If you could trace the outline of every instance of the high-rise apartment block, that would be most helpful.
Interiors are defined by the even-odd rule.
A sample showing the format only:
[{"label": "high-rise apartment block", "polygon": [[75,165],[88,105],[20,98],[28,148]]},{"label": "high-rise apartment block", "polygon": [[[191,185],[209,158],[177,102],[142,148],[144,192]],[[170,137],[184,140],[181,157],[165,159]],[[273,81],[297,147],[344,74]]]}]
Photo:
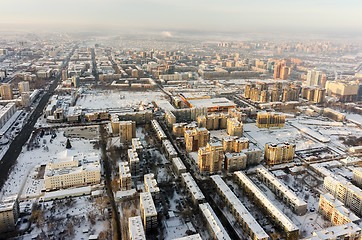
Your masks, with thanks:
[{"label": "high-rise apartment block", "polygon": [[11,196],[7,197],[0,203],[0,232],[4,232],[11,231],[15,230],[15,226],[19,216],[19,204],[18,199],[16,195]]},{"label": "high-rise apartment block", "polygon": [[228,135],[233,136],[242,137],[243,131],[243,124],[240,122],[235,118],[228,118],[227,123],[227,131]]},{"label": "high-rise apartment block", "polygon": [[30,86],[28,81],[23,81],[18,83],[19,92],[20,94],[25,93],[30,91]]},{"label": "high-rise apartment block", "polygon": [[323,75],[321,71],[312,70],[308,70],[307,75],[307,80],[306,85],[309,86],[320,86],[321,84],[322,75]]},{"label": "high-rise apartment block", "polygon": [[247,149],[249,145],[249,139],[244,137],[240,138],[236,136],[226,136],[228,137],[224,137],[222,141],[224,151],[230,153],[235,152],[237,153],[244,149]]},{"label": "high-rise apartment block", "polygon": [[210,135],[209,131],[205,128],[196,128],[192,130],[186,130],[184,134],[186,146],[186,150],[189,152],[197,151],[199,148],[204,147],[206,146],[210,139]]},{"label": "high-rise apartment block", "polygon": [[138,154],[136,150],[132,148],[133,149],[128,149],[128,157],[130,169],[132,175],[134,176],[139,174],[140,162],[140,160]]},{"label": "high-rise apartment block", "polygon": [[0,87],[0,93],[3,101],[4,100],[11,100],[13,99],[12,86],[9,84],[2,84]]},{"label": "high-rise apartment block", "polygon": [[198,155],[198,166],[200,173],[205,174],[211,174],[219,172],[222,170],[222,165],[224,157],[223,148],[222,144],[220,143],[208,143],[206,147],[199,148]]},{"label": "high-rise apartment block", "polygon": [[119,130],[120,142],[123,143],[130,143],[132,142],[132,138],[135,138],[136,136],[136,123],[133,121],[120,121],[119,124]]},{"label": "high-rise apartment block", "polygon": [[265,149],[264,158],[269,165],[273,165],[285,163],[293,161],[295,153],[295,144],[290,144],[286,142],[284,143],[275,144],[273,143],[269,143],[265,144]]},{"label": "high-rise apartment block", "polygon": [[257,117],[257,123],[256,123],[258,128],[262,128],[279,127],[284,127],[285,125],[285,115],[277,113],[262,112],[258,112]]}]

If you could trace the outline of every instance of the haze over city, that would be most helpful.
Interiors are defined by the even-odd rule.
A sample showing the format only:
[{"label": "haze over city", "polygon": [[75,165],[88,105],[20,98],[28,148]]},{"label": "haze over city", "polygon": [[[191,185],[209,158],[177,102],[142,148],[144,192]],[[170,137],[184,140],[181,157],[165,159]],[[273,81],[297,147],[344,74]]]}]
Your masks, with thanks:
[{"label": "haze over city", "polygon": [[234,0],[219,1],[127,0],[51,0],[1,0],[0,9],[0,239],[23,240],[53,239],[124,240],[305,240],[362,240],[362,92],[362,1],[353,0],[258,1]]}]

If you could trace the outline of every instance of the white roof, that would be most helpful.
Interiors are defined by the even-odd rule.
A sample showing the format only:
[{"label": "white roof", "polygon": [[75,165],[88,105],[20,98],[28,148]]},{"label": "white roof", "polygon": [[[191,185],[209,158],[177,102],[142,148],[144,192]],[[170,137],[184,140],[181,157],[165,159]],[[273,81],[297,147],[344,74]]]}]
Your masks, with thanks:
[{"label": "white roof", "polygon": [[231,240],[231,239],[224,228],[220,221],[213,210],[209,204],[210,203],[203,203],[205,204],[200,204],[199,206],[202,213],[206,219],[214,234],[217,240]]},{"label": "white roof", "polygon": [[149,216],[153,216],[157,215],[157,213],[154,202],[152,198],[152,196],[150,192],[143,192],[145,193],[140,193],[140,198],[143,204],[144,212],[146,217]]},{"label": "white roof", "polygon": [[131,177],[131,175],[129,167],[127,162],[120,162],[119,165],[119,169],[120,177],[122,178]]},{"label": "white roof", "polygon": [[334,226],[327,228],[317,232],[314,232],[314,237],[310,238],[311,239],[315,240],[320,239],[322,240],[337,239],[337,237],[342,236],[351,235],[349,234],[354,234],[358,231],[360,234],[361,230],[362,229],[355,224],[351,222],[342,225]]},{"label": "white roof", "polygon": [[140,216],[136,216],[134,217],[130,217],[129,220],[129,234],[132,240],[146,240],[145,232],[143,227],[141,218]]},{"label": "white roof", "polygon": [[225,197],[233,207],[238,214],[248,226],[255,235],[257,239],[262,239],[269,238],[269,236],[250,213],[226,184],[219,175],[212,175],[211,178],[222,192]]},{"label": "white roof", "polygon": [[148,174],[145,174],[144,176],[144,180],[145,188],[147,185],[148,189],[148,192],[159,192],[160,190],[158,186],[157,188],[157,182],[154,178],[154,174],[152,173]]},{"label": "white roof", "polygon": [[290,232],[294,231],[298,231],[299,229],[286,215],[269,200],[267,196],[264,195],[261,191],[245,174],[240,171],[238,171],[234,173],[247,187],[247,188],[251,190],[255,196],[259,199],[268,210],[286,229]]},{"label": "white roof", "polygon": [[192,194],[195,199],[197,200],[201,200],[205,199],[205,198],[194,179],[192,178],[191,174],[187,172],[188,173],[182,173],[181,175],[183,179],[184,183],[185,182],[188,189]]},{"label": "white roof", "polygon": [[172,161],[178,170],[178,171],[182,170],[186,170],[186,167],[185,166],[179,157],[174,157],[176,158],[172,158]]},{"label": "white roof", "polygon": [[179,238],[175,238],[172,240],[202,240],[202,239],[200,235],[201,234],[194,234],[192,235],[191,235]]},{"label": "white roof", "polygon": [[268,179],[270,183],[271,183],[278,189],[282,192],[284,196],[285,196],[298,207],[305,206],[307,205],[307,203],[294,194],[290,189],[281,182],[273,175],[266,169],[263,167],[259,167],[261,168],[257,168],[257,172],[261,174],[267,179]]}]

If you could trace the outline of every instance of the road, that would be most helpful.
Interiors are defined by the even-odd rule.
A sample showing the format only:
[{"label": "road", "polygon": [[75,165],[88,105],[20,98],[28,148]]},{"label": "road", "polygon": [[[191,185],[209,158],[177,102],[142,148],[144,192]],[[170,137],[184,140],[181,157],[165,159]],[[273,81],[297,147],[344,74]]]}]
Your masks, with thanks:
[{"label": "road", "polygon": [[9,149],[3,157],[0,169],[0,190],[7,179],[11,167],[15,164],[16,160],[21,152],[23,146],[29,138],[32,132],[33,132],[34,126],[38,119],[42,114],[44,108],[49,100],[50,97],[53,93],[58,84],[59,79],[61,74],[61,72],[68,63],[70,58],[77,46],[75,46],[63,65],[62,65],[61,69],[50,86],[48,90],[42,97],[34,111],[31,114],[27,122],[23,127],[19,134],[15,138],[10,145]]}]

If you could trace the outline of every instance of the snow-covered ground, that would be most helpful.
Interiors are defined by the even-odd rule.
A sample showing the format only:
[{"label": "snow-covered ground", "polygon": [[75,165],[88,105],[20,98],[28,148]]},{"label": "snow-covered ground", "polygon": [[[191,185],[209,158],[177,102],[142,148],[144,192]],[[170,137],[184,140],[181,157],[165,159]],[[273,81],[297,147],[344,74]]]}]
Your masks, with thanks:
[{"label": "snow-covered ground", "polygon": [[[52,157],[65,150],[66,139],[63,135],[64,131],[60,129],[59,131],[55,131],[55,136],[46,132],[42,138],[38,135],[36,136],[34,141],[23,146],[22,151],[17,160],[8,178],[0,192],[1,197],[20,193],[20,196],[33,196],[38,195],[43,181],[36,181],[32,179],[32,176],[36,174],[35,168],[38,166],[47,164]],[[85,153],[93,151],[99,153],[99,150],[94,149],[92,141],[78,138],[70,139],[72,147],[76,152]],[[34,142],[39,142],[39,147],[36,147]],[[21,194],[20,192],[24,186],[23,192]]]},{"label": "snow-covered ground", "polygon": [[112,108],[131,107],[138,106],[142,100],[143,103],[150,103],[153,101],[158,100],[165,99],[166,95],[159,91],[142,91],[144,92],[139,91],[135,92],[127,91],[103,91],[89,90],[81,94],[81,97],[77,101],[76,106],[81,106],[85,109],[101,109]]}]

